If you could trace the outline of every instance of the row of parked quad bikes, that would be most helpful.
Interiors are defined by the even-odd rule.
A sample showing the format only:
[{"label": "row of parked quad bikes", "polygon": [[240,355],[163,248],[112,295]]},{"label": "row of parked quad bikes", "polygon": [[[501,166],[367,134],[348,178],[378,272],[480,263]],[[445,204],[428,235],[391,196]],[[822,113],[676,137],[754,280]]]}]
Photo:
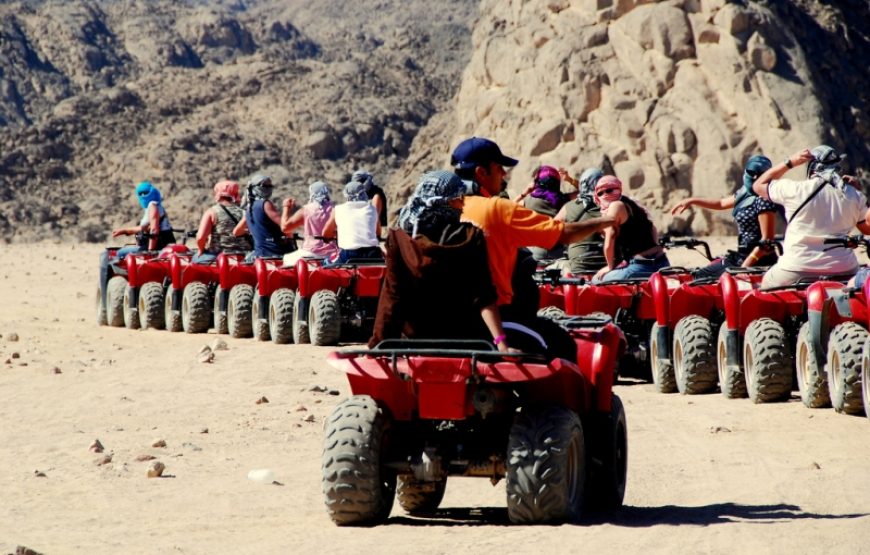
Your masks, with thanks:
[{"label": "row of parked quad bikes", "polygon": [[[696,394],[720,390],[727,398],[750,397],[755,403],[788,400],[796,381],[803,403],[812,408],[833,405],[840,413],[859,414],[870,401],[867,291],[848,289],[843,281],[823,279],[787,287],[760,289],[761,269],[732,269],[716,279],[694,279],[689,268],[671,267],[646,278],[592,285],[583,277],[566,278],[542,270],[538,275],[542,313],[566,327],[578,346],[578,361],[551,360],[532,354],[504,356],[486,341],[387,340],[374,348],[331,352],[327,362],[347,375],[353,396],[338,405],[326,423],[322,462],[324,495],[329,516],[339,525],[370,525],[386,520],[395,500],[410,514],[433,514],[443,498],[448,475],[506,479],[507,513],[513,523],[576,521],[584,511],[612,510],[622,505],[626,485],[627,433],[624,406],[611,389],[618,372],[650,376],[657,391]],[[199,333],[214,327],[217,332],[266,340],[324,345],[369,337],[385,268],[383,262],[359,261],[325,269],[319,260],[302,259],[293,267],[283,267],[280,260],[262,259],[246,265],[243,253],[222,253],[213,264],[194,264],[185,246],[173,244],[162,251],[133,253],[112,265],[106,306],[97,305],[99,323]],[[666,239],[663,246],[702,249],[710,259],[709,247],[702,240]],[[827,240],[832,248],[868,246],[863,237]]]}]

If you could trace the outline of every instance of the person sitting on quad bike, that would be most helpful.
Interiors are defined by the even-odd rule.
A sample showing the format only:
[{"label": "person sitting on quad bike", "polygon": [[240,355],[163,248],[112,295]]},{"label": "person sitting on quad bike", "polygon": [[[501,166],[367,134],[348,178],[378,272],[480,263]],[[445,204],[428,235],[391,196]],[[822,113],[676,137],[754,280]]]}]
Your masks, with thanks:
[{"label": "person sitting on quad bike", "polygon": [[593,282],[597,283],[650,276],[657,271],[670,265],[668,258],[658,241],[658,232],[647,211],[633,200],[622,194],[622,183],[617,177],[608,175],[600,178],[594,188],[594,200],[604,215],[615,220],[615,225],[604,230],[604,255],[608,263],[595,274]]},{"label": "person sitting on quad bike", "polygon": [[366,170],[361,169],[354,172],[350,181],[361,183],[364,185],[366,194],[377,211],[379,221],[381,228],[385,228],[387,225],[388,212],[387,207],[387,201],[385,193],[383,189],[374,183],[372,174]]},{"label": "person sitting on quad bike", "polygon": [[[249,180],[246,190],[246,198],[244,215],[233,231],[234,236],[241,237],[249,231],[253,239],[254,249],[249,256],[249,262],[256,258],[269,257],[280,257],[296,250],[295,242],[283,234],[281,230],[281,215],[270,200],[274,189],[273,182],[269,176],[257,174]],[[294,203],[293,199],[289,199],[291,210]]]},{"label": "person sitting on quad bike", "polygon": [[776,204],[755,194],[752,186],[755,180],[773,165],[766,156],[756,155],[748,160],[744,169],[742,186],[734,193],[720,199],[690,198],[680,201],[671,210],[671,215],[679,215],[689,207],[696,206],[711,210],[722,210],[731,209],[738,233],[738,249],[712,261],[709,265],[694,272],[696,278],[710,277],[717,278],[729,267],[772,266],[779,258],[772,247],[758,245],[763,241],[773,241],[775,233],[775,217],[779,210]]},{"label": "person sitting on quad bike", "polygon": [[192,262],[199,264],[208,264],[214,261],[219,253],[225,250],[238,251],[248,251],[252,250],[251,240],[249,236],[236,237],[232,232],[244,217],[244,211],[239,205],[240,199],[239,184],[233,181],[225,180],[215,184],[213,190],[215,205],[206,210],[202,216],[196,236],[198,251],[197,255],[193,257]]},{"label": "person sitting on quad bike", "polygon": [[[564,169],[559,168],[563,178],[578,188],[578,194],[576,198],[566,203],[556,215],[554,219],[566,222],[579,222],[601,217],[601,209],[594,201],[594,186],[604,174],[602,170],[596,167],[586,168],[578,180],[573,180]],[[595,233],[579,241],[570,243],[567,248],[568,261],[566,267],[562,267],[563,273],[574,275],[594,274],[608,263],[604,255],[604,236],[600,233]]]},{"label": "person sitting on quad bike", "polygon": [[396,338],[437,339],[459,338],[492,340],[501,352],[510,350],[497,308],[496,293],[488,266],[485,236],[481,231],[470,224],[460,222],[462,200],[466,193],[466,186],[459,177],[449,171],[432,171],[423,175],[414,192],[399,214],[398,227],[389,231],[387,242],[387,268],[378,306],[373,335],[368,345],[372,348],[384,339]]},{"label": "person sitting on quad bike", "polygon": [[288,199],[284,201],[281,222],[281,229],[285,235],[290,236],[294,229],[303,224],[304,238],[301,248],[284,256],[283,263],[285,267],[293,266],[300,257],[332,259],[336,256],[338,248],[335,242],[323,240],[325,225],[332,215],[335,206],[330,197],[330,190],[328,184],[322,181],[316,181],[309,186],[309,202],[291,214],[290,210],[292,206]]},{"label": "person sitting on quad bike", "polygon": [[[851,249],[843,247],[832,248],[824,243],[824,238],[831,236],[847,236],[856,225],[862,233],[870,233],[870,212],[865,195],[857,189],[858,183],[854,177],[841,175],[841,163],[844,157],[829,146],[821,145],[811,150],[806,149],[792,155],[763,173],[753,184],[753,190],[759,196],[781,205],[785,208],[787,222],[782,255],[776,264],[765,273],[761,285],[767,287],[791,285],[804,278],[818,278],[824,276],[853,276],[859,268],[857,257]],[[781,179],[787,171],[807,163],[806,180]]]},{"label": "person sitting on quad bike", "polygon": [[[151,183],[146,180],[137,184],[135,191],[136,197],[144,212],[138,226],[118,228],[112,231],[112,237],[136,235],[137,244],[125,246],[117,251],[114,260],[122,260],[127,254],[144,250],[159,250],[166,246],[176,242],[167,214],[162,204],[162,196],[159,190]],[[103,251],[100,258],[100,287],[102,299],[102,306],[106,306],[106,295],[108,279],[108,269],[110,262],[107,251]]]},{"label": "person sitting on quad bike", "polygon": [[[577,194],[565,194],[561,192],[562,179],[560,171],[554,167],[546,165],[540,165],[533,171],[533,182],[513,200],[519,204],[522,200],[522,205],[540,214],[547,215],[553,219],[567,202]],[[565,252],[563,245],[558,244],[552,249],[548,250],[533,246],[529,248],[535,260],[551,260],[562,258]]]},{"label": "person sitting on quad bike", "polygon": [[[498,297],[497,301],[502,320],[511,323],[515,329],[522,327],[533,332],[538,344],[551,356],[574,361],[576,357],[576,345],[564,330],[552,321],[537,317],[538,299],[529,297],[538,293],[532,274],[521,269],[535,266],[520,266],[517,279],[513,280],[519,252],[523,247],[534,246],[550,249],[558,243],[568,243],[578,241],[613,224],[613,220],[606,218],[570,223],[561,222],[518,205],[513,201],[499,197],[507,174],[506,167],[514,167],[519,161],[503,155],[497,144],[485,138],[473,137],[461,142],[452,152],[451,163],[457,175],[465,181],[470,192],[464,199],[461,221],[469,222],[482,230],[486,237],[489,267]],[[531,293],[514,296],[515,280],[529,284],[522,289]],[[511,338],[511,344],[525,351],[530,349]],[[506,322],[505,327],[511,330]]]},{"label": "person sitting on quad bike", "polygon": [[354,180],[345,185],[344,194],[347,202],[336,206],[324,227],[323,237],[337,237],[339,251],[337,256],[329,265],[341,264],[353,259],[383,259],[383,253],[379,246],[379,239],[381,226],[376,207],[369,199],[365,191],[365,185]]}]

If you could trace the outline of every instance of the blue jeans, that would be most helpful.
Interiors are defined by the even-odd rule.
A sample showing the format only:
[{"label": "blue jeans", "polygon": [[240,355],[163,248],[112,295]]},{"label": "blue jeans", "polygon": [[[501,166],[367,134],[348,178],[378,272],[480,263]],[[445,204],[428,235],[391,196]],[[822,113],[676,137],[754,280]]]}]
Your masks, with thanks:
[{"label": "blue jeans", "polygon": [[662,254],[657,257],[652,259],[642,258],[632,258],[626,266],[612,270],[604,275],[597,283],[603,283],[611,281],[648,277],[659,270],[671,266],[666,254]]},{"label": "blue jeans", "polygon": [[195,264],[205,265],[214,263],[217,257],[217,254],[208,252],[204,252],[204,253],[193,256],[191,262]]},{"label": "blue jeans", "polygon": [[353,249],[340,249],[337,257],[333,262],[323,264],[324,267],[346,263],[348,261],[354,259],[383,259],[383,253],[379,247],[363,247],[365,248]]}]

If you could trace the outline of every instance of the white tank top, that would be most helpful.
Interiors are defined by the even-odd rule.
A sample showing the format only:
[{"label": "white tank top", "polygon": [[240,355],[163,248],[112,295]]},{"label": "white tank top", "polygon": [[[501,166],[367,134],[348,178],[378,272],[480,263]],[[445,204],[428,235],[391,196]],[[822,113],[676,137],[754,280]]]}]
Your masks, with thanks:
[{"label": "white tank top", "polygon": [[378,239],[376,233],[376,228],[378,216],[377,211],[370,201],[350,201],[336,206],[334,210],[338,237],[338,245],[340,249],[347,250],[378,246]]}]

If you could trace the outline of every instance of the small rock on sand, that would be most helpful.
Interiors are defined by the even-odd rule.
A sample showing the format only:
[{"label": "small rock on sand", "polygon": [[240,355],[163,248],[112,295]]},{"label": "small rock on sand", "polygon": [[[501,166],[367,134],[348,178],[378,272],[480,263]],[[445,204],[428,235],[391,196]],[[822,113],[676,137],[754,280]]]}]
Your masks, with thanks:
[{"label": "small rock on sand", "polygon": [[316,418],[313,414],[309,414],[308,416],[304,418],[304,421],[307,422],[315,422]]},{"label": "small rock on sand", "polygon": [[264,396],[263,396],[257,400],[256,403],[256,404],[260,405],[259,404],[269,403],[269,400]]},{"label": "small rock on sand", "polygon": [[52,368],[51,372],[54,374],[61,374],[62,372],[60,368],[56,366]]},{"label": "small rock on sand", "polygon": [[107,454],[95,460],[94,464],[98,466],[102,466],[108,464],[112,462],[113,456],[112,454]]},{"label": "small rock on sand", "polygon": [[11,354],[11,358],[14,359],[19,359],[20,357],[20,353],[16,352],[14,352]]},{"label": "small rock on sand", "polygon": [[99,439],[95,439],[93,443],[89,446],[89,450],[95,453],[101,453],[104,451],[104,447],[102,443],[101,443]]},{"label": "small rock on sand", "polygon": [[215,355],[211,348],[208,346],[204,346],[197,355],[197,360],[202,363],[211,363],[214,361]]},{"label": "small rock on sand", "polygon": [[211,347],[212,351],[219,351],[228,350],[228,344],[224,339],[220,338],[216,338],[213,342]]},{"label": "small rock on sand", "polygon": [[156,458],[155,456],[148,454],[141,454],[134,459],[138,462],[145,462],[153,460],[157,459]]},{"label": "small rock on sand", "polygon": [[147,478],[152,478],[161,477],[165,469],[165,465],[159,461],[154,461],[149,467],[147,474]]},{"label": "small rock on sand", "polygon": [[19,341],[19,337],[17,333],[14,332],[9,334],[6,337],[7,340],[11,342],[15,342]]},{"label": "small rock on sand", "polygon": [[155,439],[152,443],[151,447],[158,448],[164,448],[168,445],[164,439]]}]

